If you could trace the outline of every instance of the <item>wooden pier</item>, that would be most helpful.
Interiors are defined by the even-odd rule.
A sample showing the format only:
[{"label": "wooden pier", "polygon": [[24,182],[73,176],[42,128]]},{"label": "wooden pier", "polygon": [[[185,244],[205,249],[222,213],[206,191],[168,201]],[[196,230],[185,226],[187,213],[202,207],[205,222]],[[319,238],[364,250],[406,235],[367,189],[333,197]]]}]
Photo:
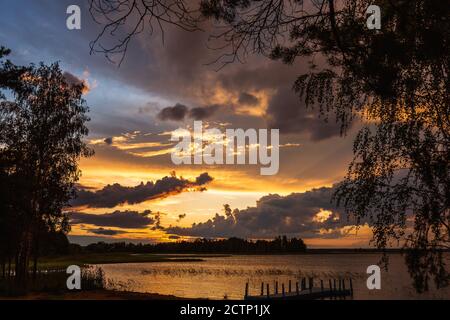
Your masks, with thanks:
[{"label": "wooden pier", "polygon": [[269,283],[261,283],[260,295],[249,295],[249,283],[246,282],[244,298],[246,300],[302,300],[325,299],[335,299],[349,297],[353,297],[353,288],[352,279],[344,280],[346,279],[328,279],[328,286],[326,286],[323,280],[320,280],[320,286],[315,287],[314,278],[303,278],[299,280],[301,281],[295,282],[295,288],[293,288],[291,280],[289,280],[287,288],[285,288],[285,284],[281,282],[281,293],[279,290],[278,281],[275,281],[273,292],[271,294]]}]

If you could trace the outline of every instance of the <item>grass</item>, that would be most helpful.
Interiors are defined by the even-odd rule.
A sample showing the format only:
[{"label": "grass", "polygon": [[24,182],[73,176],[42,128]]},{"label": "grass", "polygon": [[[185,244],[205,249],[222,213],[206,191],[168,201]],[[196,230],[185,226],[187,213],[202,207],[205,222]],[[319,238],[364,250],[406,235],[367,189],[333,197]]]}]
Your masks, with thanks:
[{"label": "grass", "polygon": [[[107,284],[110,280],[106,280],[103,270],[97,264],[144,262],[184,262],[203,261],[203,257],[223,257],[227,255],[204,254],[200,255],[194,254],[152,254],[146,253],[142,254],[124,253],[86,253],[72,255],[52,257],[45,257],[38,260],[38,272],[35,279],[30,280],[26,289],[19,291],[15,288],[14,277],[0,278],[0,299],[11,297],[23,297],[33,299],[99,299],[103,298],[112,299],[157,299],[161,298],[174,299],[177,297],[146,294],[140,294],[107,289]],[[67,277],[66,268],[71,265],[76,265],[82,267],[82,274],[81,279],[83,292],[76,293],[67,290],[66,283]]]},{"label": "grass", "polygon": [[[100,264],[123,263],[164,262],[190,262],[203,261],[202,257],[222,257],[227,255],[218,255],[210,254],[206,255],[188,254],[143,254],[121,253],[86,253],[80,254],[52,257],[45,257],[38,260],[38,272],[36,278],[30,282],[25,292],[17,292],[14,287],[14,277],[0,278],[0,297],[17,296],[22,296],[26,293],[31,298],[41,299],[39,298],[49,299],[53,293],[56,298],[67,298],[70,296],[77,298],[91,298],[95,299],[104,296],[115,299],[120,299],[129,297],[141,299],[156,298],[160,298],[160,295],[141,295],[133,293],[120,293],[106,289],[106,280],[102,269],[94,265]],[[82,279],[83,293],[76,295],[67,291],[66,284],[67,277],[66,268],[70,265],[77,265],[82,267]]]},{"label": "grass", "polygon": [[[43,293],[52,293],[59,294],[68,292],[66,283],[68,275],[65,270],[52,270],[47,272],[40,272],[36,274],[36,277],[30,278],[25,288],[18,289],[16,286],[14,277],[0,278],[0,297],[11,296],[23,296],[29,293],[34,293],[38,292]],[[88,266],[81,269],[81,281],[83,290],[87,291],[94,290],[105,290],[107,283],[104,273],[102,269],[94,266]]]}]

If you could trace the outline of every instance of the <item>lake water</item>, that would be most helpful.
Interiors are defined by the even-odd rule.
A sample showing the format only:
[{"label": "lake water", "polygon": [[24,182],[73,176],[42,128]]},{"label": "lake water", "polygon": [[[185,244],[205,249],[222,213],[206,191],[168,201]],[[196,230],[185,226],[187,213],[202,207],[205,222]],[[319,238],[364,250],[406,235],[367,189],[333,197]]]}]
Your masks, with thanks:
[{"label": "lake water", "polygon": [[[367,277],[366,270],[369,265],[379,264],[381,254],[315,254],[312,255],[241,255],[222,257],[207,257],[201,262],[124,263],[118,264],[99,265],[105,272],[106,278],[114,282],[110,286],[119,289],[140,292],[156,293],[190,298],[229,299],[243,299],[245,284],[248,280],[250,294],[259,294],[262,281],[269,284],[272,292],[275,281],[279,281],[279,289],[281,293],[281,283],[285,283],[286,289],[289,279],[295,289],[295,282],[304,277],[313,277],[316,282],[315,286],[319,286],[319,279],[323,279],[326,287],[328,287],[328,279],[339,278],[353,278],[354,299],[450,299],[450,288],[437,290],[432,287],[429,292],[421,294],[416,293],[404,262],[404,257],[399,254],[391,254],[388,272],[382,269],[381,276],[381,290],[368,290],[366,284]],[[447,255],[447,267],[450,260]]]}]

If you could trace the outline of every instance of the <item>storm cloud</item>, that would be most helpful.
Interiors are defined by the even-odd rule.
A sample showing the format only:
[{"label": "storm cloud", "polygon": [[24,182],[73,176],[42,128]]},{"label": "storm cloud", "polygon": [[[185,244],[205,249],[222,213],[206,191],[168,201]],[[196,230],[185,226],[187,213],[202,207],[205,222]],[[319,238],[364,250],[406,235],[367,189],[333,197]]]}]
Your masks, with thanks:
[{"label": "storm cloud", "polygon": [[211,105],[211,106],[191,108],[189,112],[189,117],[195,120],[203,120],[211,117],[220,107],[219,105]]},{"label": "storm cloud", "polygon": [[251,94],[246,92],[242,92],[239,96],[239,98],[238,102],[242,104],[251,105],[256,105],[259,103],[259,99],[255,96]]},{"label": "storm cloud", "polygon": [[[72,61],[74,65],[84,65],[88,62],[95,66],[96,71],[105,78],[114,80],[159,96],[170,102],[182,101],[199,107],[190,108],[181,102],[162,109],[158,115],[160,120],[169,120],[180,121],[188,117],[195,119],[203,119],[215,113],[213,108],[207,107],[218,103],[229,106],[234,102],[245,104],[250,107],[258,108],[258,99],[253,93],[258,92],[274,92],[267,110],[268,124],[272,127],[281,129],[281,133],[301,133],[308,132],[313,139],[322,140],[339,134],[338,128],[333,124],[325,124],[320,119],[312,120],[319,112],[306,111],[300,100],[292,91],[292,86],[299,75],[310,72],[306,60],[298,59],[291,65],[286,65],[279,61],[274,61],[258,55],[251,55],[244,64],[230,64],[216,72],[218,66],[210,63],[225,53],[220,50],[211,50],[213,43],[208,43],[213,26],[207,22],[202,28],[205,32],[189,32],[167,24],[164,28],[164,45],[161,44],[161,33],[156,29],[152,37],[145,31],[132,40],[120,69],[112,68],[107,59],[99,55],[89,55],[88,44],[97,37],[101,29],[92,19],[86,19],[83,23],[84,32],[79,37],[71,38],[62,49],[60,45],[61,39],[67,39],[67,30],[63,29],[54,31],[50,22],[57,23],[58,12],[65,9],[67,0],[57,4],[29,4],[35,14],[30,16],[16,8],[15,15],[10,15],[4,10],[5,19],[31,19],[30,24],[34,28],[13,30],[14,23],[3,23],[4,34],[15,34],[17,39],[26,45],[27,51],[41,53],[42,38],[46,43],[46,48],[55,56],[55,60]],[[120,133],[125,126],[123,122],[134,129],[148,128],[148,123],[126,118],[118,110],[113,111],[123,118],[117,125],[117,129],[111,135]],[[91,132],[95,133],[105,130],[111,130],[111,120],[109,116],[98,120]],[[104,44],[117,43],[121,37],[117,34],[105,34]],[[68,80],[76,82],[83,81],[68,71],[65,75]],[[326,65],[322,59],[318,58],[314,61],[318,69]],[[73,3],[79,3],[87,16],[89,7],[78,0]],[[122,27],[128,32],[133,23],[132,18]],[[235,101],[227,101],[229,96],[235,97]],[[219,101],[216,97],[225,97]],[[234,115],[237,119],[243,115]]]},{"label": "storm cloud", "polygon": [[186,118],[190,118],[196,120],[204,120],[211,117],[217,110],[221,106],[215,105],[200,107],[189,108],[183,104],[177,103],[176,105],[167,107],[162,109],[157,115],[160,120],[167,121],[167,120],[174,121],[182,121],[186,119]]},{"label": "storm cloud", "polygon": [[120,230],[107,229],[103,228],[99,228],[97,229],[88,229],[89,232],[92,233],[100,235],[106,235],[110,236],[122,234],[128,233],[128,232]]},{"label": "storm cloud", "polygon": [[164,121],[168,120],[175,121],[180,121],[184,120],[185,117],[188,112],[188,107],[182,104],[177,103],[176,105],[163,108],[158,114],[159,119]]},{"label": "storm cloud", "polygon": [[87,94],[91,89],[88,81],[84,79],[81,79],[73,74],[67,71],[66,70],[63,74],[63,76],[65,80],[65,82],[71,86],[82,86],[82,92],[83,94]]},{"label": "storm cloud", "polygon": [[324,187],[301,193],[295,193],[285,196],[281,196],[277,194],[270,194],[259,199],[256,206],[241,210],[236,209],[230,214],[225,216],[217,214],[212,218],[202,223],[195,223],[190,227],[170,227],[165,229],[167,233],[181,236],[208,237],[212,238],[221,237],[266,238],[271,238],[282,234],[300,236],[305,238],[321,236],[331,238],[340,237],[346,232],[344,227],[351,225],[343,215],[342,211],[334,206],[330,201],[335,188]]},{"label": "storm cloud", "polygon": [[312,141],[318,141],[340,135],[340,124],[336,122],[333,118],[328,119],[319,117],[318,112],[312,108],[307,109],[300,100],[298,96],[294,93],[290,87],[279,88],[277,93],[272,98],[269,104],[267,112],[269,126],[273,128],[279,128],[281,133],[287,134],[292,133],[306,133]]},{"label": "storm cloud", "polygon": [[81,212],[70,212],[69,215],[70,221],[72,225],[83,224],[88,224],[97,226],[102,227],[110,227],[125,228],[140,229],[145,228],[155,223],[156,219],[152,217],[152,213],[149,209],[142,212],[132,211],[125,210],[127,211],[115,211],[111,213],[99,214],[93,214]]},{"label": "storm cloud", "polygon": [[175,194],[180,193],[188,189],[193,188],[198,191],[205,191],[205,185],[214,179],[206,172],[199,175],[193,182],[187,179],[175,177],[175,175],[163,177],[155,182],[149,181],[145,183],[142,182],[138,185],[133,187],[123,186],[117,183],[108,185],[101,189],[96,191],[84,190],[85,189],[78,190],[78,197],[71,202],[71,206],[80,206],[113,208],[115,206],[127,203],[130,204],[137,204],[152,199],[163,198],[171,194]]}]

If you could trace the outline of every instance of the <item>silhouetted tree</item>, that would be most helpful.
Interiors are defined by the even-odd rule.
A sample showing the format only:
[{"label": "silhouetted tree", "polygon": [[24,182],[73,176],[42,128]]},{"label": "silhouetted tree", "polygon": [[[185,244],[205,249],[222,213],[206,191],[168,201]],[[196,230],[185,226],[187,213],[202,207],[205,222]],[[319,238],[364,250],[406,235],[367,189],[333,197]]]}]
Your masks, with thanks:
[{"label": "silhouetted tree", "polygon": [[88,133],[85,123],[89,120],[86,114],[88,110],[82,97],[83,85],[73,85],[66,82],[58,64],[31,66],[24,69],[15,66],[7,60],[0,65],[1,87],[12,91],[13,100],[9,101],[3,96],[0,102],[0,138],[2,171],[13,184],[8,185],[12,198],[8,205],[8,216],[13,218],[12,226],[17,228],[18,233],[15,251],[15,277],[18,288],[24,288],[27,282],[29,262],[33,249],[37,258],[40,235],[50,232],[67,232],[69,228],[68,219],[62,210],[74,193],[74,183],[78,180],[80,173],[77,164],[80,157],[91,155],[91,151],[82,140]]},{"label": "silhouetted tree", "polygon": [[[408,252],[407,260],[418,290],[426,289],[426,284],[419,285],[417,279],[429,280],[423,274],[426,268],[439,285],[447,285],[448,277],[440,250],[450,248],[450,96],[449,71],[450,9],[447,1],[336,1],[322,1],[298,14],[292,15],[294,4],[286,1],[226,1],[207,0],[202,2],[203,14],[223,20],[229,28],[217,37],[230,43],[232,57],[247,53],[248,49],[291,63],[297,58],[320,55],[326,58],[327,64],[321,67],[312,64],[311,73],[299,76],[293,87],[308,107],[317,107],[324,116],[333,111],[344,133],[355,117],[361,117],[369,122],[358,134],[354,144],[354,158],[346,178],[339,187],[335,198],[358,223],[367,219],[371,220],[376,246],[383,249],[393,241],[414,249]],[[382,7],[382,28],[376,32],[366,29],[366,9],[371,3]],[[283,41],[278,38],[289,31],[289,41]],[[428,251],[418,255],[419,250]]]},{"label": "silhouetted tree", "polygon": [[[17,251],[19,230],[20,226],[17,222],[17,217],[14,212],[15,208],[21,207],[23,203],[21,197],[21,191],[24,190],[24,177],[15,173],[10,170],[13,160],[4,145],[0,144],[0,262],[2,266],[2,277],[11,276],[11,271],[12,261]],[[12,64],[9,60],[3,61],[6,56],[10,54],[10,50],[2,46],[0,48],[0,59],[1,63],[0,72],[0,103],[4,105],[6,97],[1,89],[18,89],[21,85],[20,76],[29,70],[29,68],[21,67]],[[3,115],[3,106],[0,114]]]}]

